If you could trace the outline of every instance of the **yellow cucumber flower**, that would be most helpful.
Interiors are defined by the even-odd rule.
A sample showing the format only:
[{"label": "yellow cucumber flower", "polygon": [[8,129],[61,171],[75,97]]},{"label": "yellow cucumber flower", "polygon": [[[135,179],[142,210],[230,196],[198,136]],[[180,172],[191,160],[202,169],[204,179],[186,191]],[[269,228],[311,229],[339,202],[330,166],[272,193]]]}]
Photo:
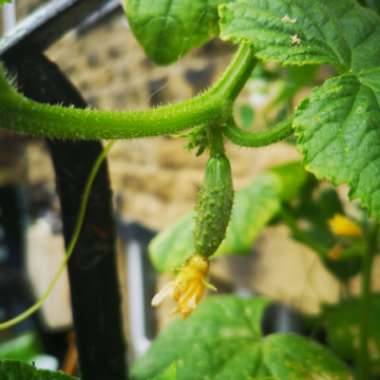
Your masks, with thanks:
[{"label": "yellow cucumber flower", "polygon": [[363,232],[361,228],[354,222],[350,219],[340,214],[335,214],[334,217],[329,220],[329,225],[331,230],[336,236],[343,237],[350,237],[359,238],[363,237]]},{"label": "yellow cucumber flower", "polygon": [[176,303],[176,307],[171,312],[175,314],[178,313],[182,319],[187,318],[194,310],[204,295],[206,288],[210,288],[214,290],[216,289],[208,284],[206,280],[208,275],[209,267],[209,262],[207,258],[199,255],[194,255],[189,259],[188,259],[177,275],[174,281],[171,282],[164,286],[152,299],[152,306],[159,306],[165,298],[169,297],[173,298]]}]

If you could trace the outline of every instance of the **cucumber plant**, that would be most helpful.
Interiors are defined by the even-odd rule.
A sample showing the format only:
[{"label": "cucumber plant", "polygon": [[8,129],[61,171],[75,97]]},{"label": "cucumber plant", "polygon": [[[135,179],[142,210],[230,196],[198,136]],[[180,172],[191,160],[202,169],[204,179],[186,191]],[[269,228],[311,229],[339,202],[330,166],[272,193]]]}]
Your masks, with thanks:
[{"label": "cucumber plant", "polygon": [[[169,294],[177,303],[175,310],[188,321],[175,321],[158,339],[146,356],[136,363],[131,375],[135,379],[293,379],[351,379],[351,370],[327,349],[305,338],[282,334],[262,336],[260,320],[269,301],[263,299],[243,300],[227,297],[213,297],[194,311],[207,287],[212,287],[207,281],[210,255],[247,251],[260,229],[273,220],[287,224],[295,239],[309,246],[319,255],[326,266],[343,284],[360,270],[363,277],[362,300],[345,300],[359,309],[358,320],[351,319],[347,326],[358,323],[360,345],[350,344],[350,355],[336,351],[344,359],[356,359],[352,374],[362,380],[375,376],[369,344],[372,306],[377,305],[371,293],[370,281],[373,259],[378,247],[377,237],[380,214],[380,170],[378,166],[380,154],[380,133],[377,126],[380,121],[380,19],[376,2],[349,0],[156,0],[126,0],[123,5],[132,31],[150,59],[158,64],[167,64],[177,61],[191,49],[200,46],[216,36],[238,46],[236,54],[220,79],[211,88],[189,100],[146,110],[117,112],[79,109],[39,104],[19,94],[8,79],[4,68],[0,67],[0,127],[20,133],[59,139],[125,139],[188,132],[191,146],[196,146],[199,153],[207,149],[210,156],[194,215],[187,216],[169,232],[158,237],[152,244],[152,259],[161,270],[180,268],[176,278],[152,300],[156,306]],[[315,66],[330,65],[332,74],[296,107],[279,120],[278,124],[258,133],[238,127],[233,110],[236,99],[251,76],[254,67],[273,61],[280,66],[313,67],[308,73],[315,74]],[[303,162],[275,168],[264,174],[251,186],[236,194],[233,207],[233,188],[228,158],[224,148],[225,141],[251,148],[270,145],[291,136],[303,157]],[[330,181],[333,185],[348,184],[352,199],[358,200],[369,216],[357,225],[345,216],[335,192],[321,193],[316,201],[311,195],[318,183],[304,171],[303,167],[319,179]],[[326,309],[326,327],[333,347],[345,347],[333,332],[334,323],[347,308]],[[0,372],[12,379],[12,363],[0,365]],[[296,90],[289,88],[278,96],[277,102],[294,95]],[[311,227],[306,230],[299,225],[298,218],[307,218]],[[173,230],[180,244],[173,246]],[[289,201],[299,198],[299,208]],[[298,80],[300,88],[306,82]]]}]

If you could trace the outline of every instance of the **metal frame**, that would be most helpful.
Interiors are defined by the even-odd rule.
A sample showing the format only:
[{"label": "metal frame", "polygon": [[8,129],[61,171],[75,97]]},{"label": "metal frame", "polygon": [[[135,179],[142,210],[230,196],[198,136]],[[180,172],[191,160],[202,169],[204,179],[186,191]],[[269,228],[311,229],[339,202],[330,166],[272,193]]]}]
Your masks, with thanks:
[{"label": "metal frame", "polygon": [[[95,181],[81,235],[72,259],[68,264],[74,319],[74,325],[76,332],[81,374],[83,380],[128,380],[127,357],[121,315],[121,307],[115,256],[116,252],[116,237],[107,167],[105,163],[100,170]],[[43,51],[68,31],[80,27],[87,29],[96,21],[122,9],[116,0],[55,0],[40,8],[17,26],[11,34],[0,41],[0,59],[15,78],[20,91],[34,100],[51,104],[57,103],[85,107],[85,103],[75,88],[60,70],[43,55]],[[46,140],[54,165],[58,191],[61,202],[65,241],[67,247],[72,234],[81,197],[81,192],[92,165],[102,150],[100,142],[66,142]]]},{"label": "metal frame", "polygon": [[30,51],[34,53],[41,53],[45,50],[66,33],[71,30],[87,24],[91,19],[96,21],[114,12],[118,12],[122,10],[121,6],[118,0],[53,0],[39,9],[19,23],[12,33],[0,40],[0,59],[4,59],[8,56],[22,52]]}]

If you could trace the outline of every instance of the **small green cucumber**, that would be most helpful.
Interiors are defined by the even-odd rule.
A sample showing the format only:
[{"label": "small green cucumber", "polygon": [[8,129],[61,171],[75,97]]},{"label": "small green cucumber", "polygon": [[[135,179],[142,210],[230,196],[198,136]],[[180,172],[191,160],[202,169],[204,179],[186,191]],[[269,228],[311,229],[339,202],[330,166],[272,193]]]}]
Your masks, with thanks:
[{"label": "small green cucumber", "polygon": [[233,201],[233,188],[230,164],[226,156],[222,154],[218,154],[211,157],[208,161],[204,181],[197,198],[194,234],[194,240],[196,253],[206,257],[211,256],[217,249],[223,240],[225,236],[226,231],[230,218]]}]

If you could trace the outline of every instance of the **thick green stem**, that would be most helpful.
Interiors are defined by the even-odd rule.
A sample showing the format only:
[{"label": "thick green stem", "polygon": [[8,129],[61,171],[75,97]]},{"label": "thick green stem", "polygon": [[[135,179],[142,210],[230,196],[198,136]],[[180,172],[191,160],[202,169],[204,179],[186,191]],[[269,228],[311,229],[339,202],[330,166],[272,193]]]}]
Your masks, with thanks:
[{"label": "thick green stem", "polygon": [[206,120],[211,121],[220,117],[220,110],[222,106],[220,99],[203,95],[186,102],[145,111],[115,112],[72,108],[46,105],[23,99],[14,102],[0,101],[0,126],[17,132],[46,137],[70,139],[108,139],[135,138],[175,133],[192,127],[202,123]]},{"label": "thick green stem", "polygon": [[232,102],[241,90],[249,76],[255,64],[252,49],[248,44],[242,44],[220,81],[208,91],[189,100],[172,105],[167,105],[152,109],[141,111],[111,112],[112,111],[86,110],[41,104],[28,99],[15,92],[6,81],[4,73],[0,65],[0,128],[5,128],[21,133],[53,138],[76,139],[107,139],[134,138],[176,133],[201,124],[213,124],[229,118],[231,114]]},{"label": "thick green stem", "polygon": [[248,80],[254,67],[258,63],[254,55],[252,47],[247,43],[243,42],[240,46],[230,65],[226,70],[221,78],[210,91],[215,92],[232,102],[234,101],[241,91]]},{"label": "thick green stem", "polygon": [[293,119],[291,118],[280,123],[274,127],[270,129],[263,131],[253,133],[244,130],[236,126],[235,122],[228,123],[224,130],[224,134],[229,140],[238,145],[246,147],[260,147],[270,145],[274,143],[282,140],[290,136],[293,132],[292,123]]},{"label": "thick green stem", "polygon": [[367,249],[363,258],[362,276],[361,285],[361,302],[360,325],[360,341],[359,364],[359,372],[361,380],[368,380],[371,372],[370,369],[370,364],[368,343],[370,331],[371,298],[371,283],[373,263],[374,256],[376,252],[378,235],[379,229],[379,225],[376,223],[372,230],[368,233],[367,240]]},{"label": "thick green stem", "polygon": [[209,138],[209,143],[210,157],[218,155],[223,155],[225,151],[224,146],[224,139],[222,131],[219,127],[210,127],[209,130],[208,134]]}]

